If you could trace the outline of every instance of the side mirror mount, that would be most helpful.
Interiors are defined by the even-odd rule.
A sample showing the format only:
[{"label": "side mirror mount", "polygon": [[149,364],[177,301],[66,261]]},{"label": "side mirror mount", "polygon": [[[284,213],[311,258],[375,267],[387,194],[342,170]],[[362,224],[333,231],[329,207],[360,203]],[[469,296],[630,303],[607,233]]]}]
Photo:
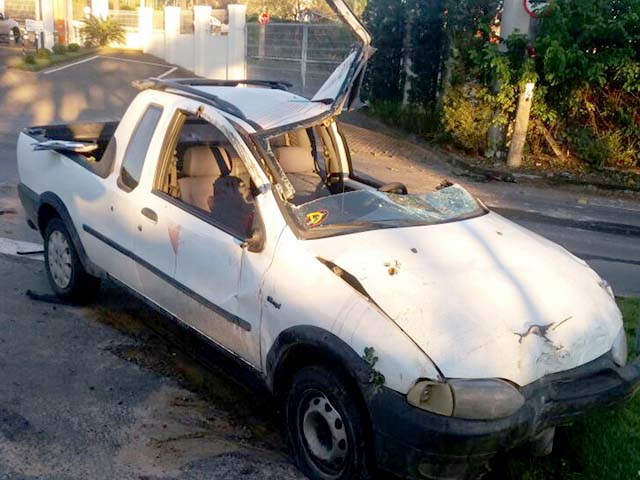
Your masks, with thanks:
[{"label": "side mirror mount", "polygon": [[249,252],[256,253],[263,251],[266,238],[265,228],[260,214],[257,208],[255,208],[255,204],[251,203],[254,207],[254,212],[252,224],[250,231],[245,241],[241,245],[242,249],[247,249]]},{"label": "side mirror mount", "polygon": [[261,252],[264,248],[264,239],[265,241],[264,230],[261,228],[254,228],[249,237],[241,245],[242,248],[246,248],[250,252],[257,253]]}]

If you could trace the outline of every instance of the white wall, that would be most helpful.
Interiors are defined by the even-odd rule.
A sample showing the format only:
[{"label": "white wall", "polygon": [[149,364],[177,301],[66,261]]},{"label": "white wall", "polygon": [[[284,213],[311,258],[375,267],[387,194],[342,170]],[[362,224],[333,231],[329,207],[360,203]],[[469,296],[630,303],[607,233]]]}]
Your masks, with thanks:
[{"label": "white wall", "polygon": [[[229,5],[229,26],[227,35],[212,35],[210,25],[211,7],[199,5],[194,7],[194,34],[180,34],[180,7],[165,7],[164,14],[165,29],[161,33],[153,30],[152,9],[143,7],[139,9],[139,31],[128,39],[128,48],[139,48],[170,63],[194,72],[196,75],[214,79],[243,79],[246,75],[245,42],[246,7],[242,5]],[[136,44],[129,46],[129,41]]]}]

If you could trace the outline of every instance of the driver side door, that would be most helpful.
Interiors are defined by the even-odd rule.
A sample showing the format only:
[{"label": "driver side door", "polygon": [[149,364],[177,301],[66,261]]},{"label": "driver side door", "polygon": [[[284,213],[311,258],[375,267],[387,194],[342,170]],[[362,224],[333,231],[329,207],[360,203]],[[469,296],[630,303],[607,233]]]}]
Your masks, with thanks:
[{"label": "driver side door", "polygon": [[[260,367],[259,303],[249,313],[244,305],[241,318],[238,295],[244,261],[255,224],[259,224],[259,215],[254,196],[255,182],[237,148],[238,138],[230,138],[233,128],[226,119],[213,110],[206,119],[188,112],[198,109],[183,108],[175,119],[175,135],[170,155],[160,161],[152,194],[154,207],[165,217],[157,223],[163,225],[166,256],[173,257],[175,267],[171,279],[160,288],[155,281],[145,293],[191,327],[256,368]],[[251,269],[255,284],[260,284],[264,271]],[[157,245],[139,245],[139,251],[157,249]]]}]

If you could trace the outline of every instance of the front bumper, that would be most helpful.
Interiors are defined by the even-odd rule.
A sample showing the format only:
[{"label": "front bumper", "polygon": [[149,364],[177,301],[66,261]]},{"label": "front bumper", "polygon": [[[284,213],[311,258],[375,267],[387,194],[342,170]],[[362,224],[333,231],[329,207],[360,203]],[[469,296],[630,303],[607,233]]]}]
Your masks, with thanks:
[{"label": "front bumper", "polygon": [[465,420],[433,414],[409,405],[405,396],[386,388],[376,394],[367,397],[374,431],[376,455],[379,468],[407,478],[475,478],[485,470],[488,462],[496,453],[511,449],[532,440],[546,429],[568,423],[575,418],[595,409],[619,404],[632,397],[640,388],[640,357],[623,368],[617,367],[609,354],[571,370],[547,376],[521,389],[526,401],[524,406],[512,416],[497,420]]}]

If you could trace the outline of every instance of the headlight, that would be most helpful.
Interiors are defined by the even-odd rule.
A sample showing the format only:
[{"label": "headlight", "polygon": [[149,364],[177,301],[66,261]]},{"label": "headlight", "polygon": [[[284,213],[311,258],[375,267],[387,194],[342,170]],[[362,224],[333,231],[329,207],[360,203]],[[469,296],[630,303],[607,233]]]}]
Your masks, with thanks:
[{"label": "headlight", "polygon": [[612,355],[614,361],[617,365],[622,367],[626,365],[628,357],[628,347],[626,334],[624,328],[621,329],[615,340],[611,351]]},{"label": "headlight", "polygon": [[506,381],[495,379],[474,379],[472,380],[452,380],[446,383],[430,381],[419,381],[409,392],[407,396],[408,402],[417,407],[437,414],[467,419],[496,419],[508,417],[520,409],[524,403],[524,398],[516,388]]}]

